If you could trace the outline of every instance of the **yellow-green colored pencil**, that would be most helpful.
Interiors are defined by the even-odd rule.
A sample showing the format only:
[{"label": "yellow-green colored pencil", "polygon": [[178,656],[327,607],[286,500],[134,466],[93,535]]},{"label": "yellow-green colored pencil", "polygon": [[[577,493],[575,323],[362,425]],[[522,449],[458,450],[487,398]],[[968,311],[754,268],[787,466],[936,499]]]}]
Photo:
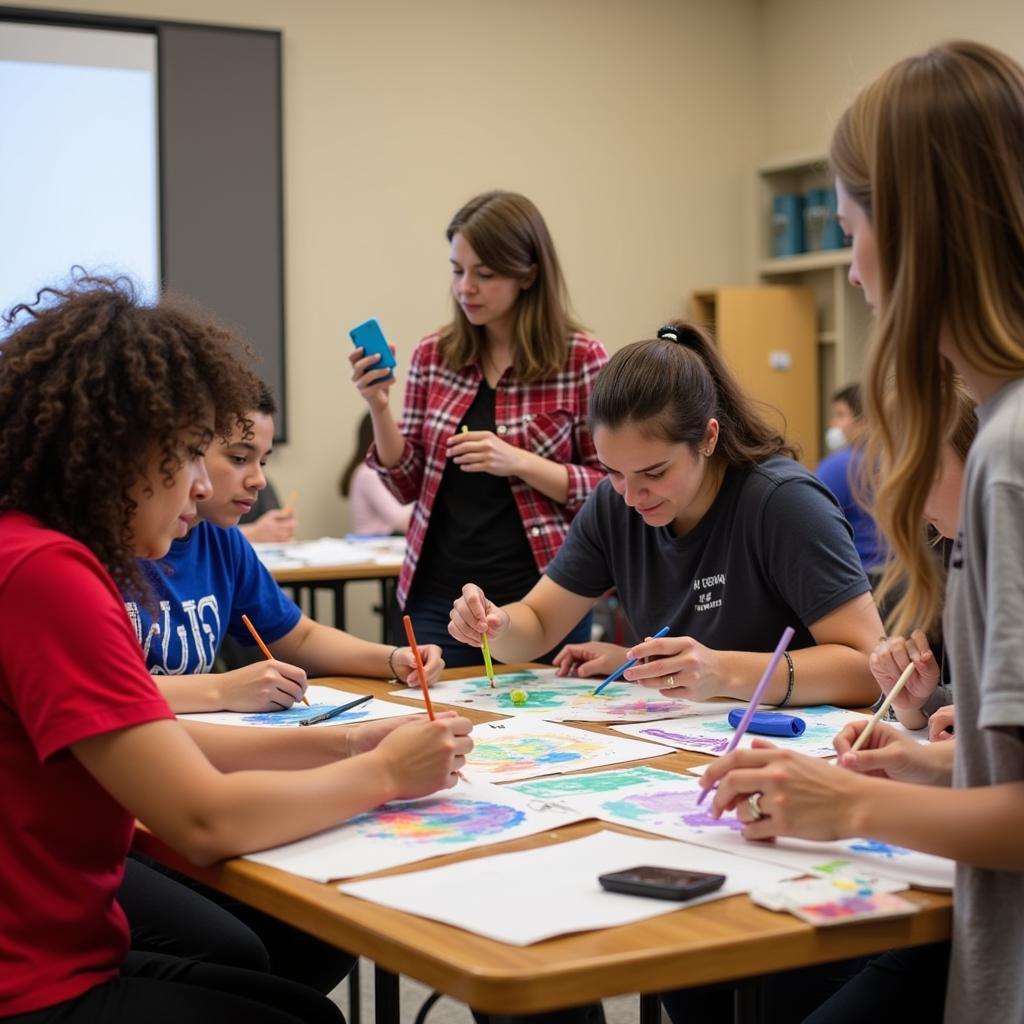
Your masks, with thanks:
[{"label": "yellow-green colored pencil", "polygon": [[484,659],[486,674],[490,682],[491,689],[496,687],[495,678],[487,634],[481,634],[482,651]]}]

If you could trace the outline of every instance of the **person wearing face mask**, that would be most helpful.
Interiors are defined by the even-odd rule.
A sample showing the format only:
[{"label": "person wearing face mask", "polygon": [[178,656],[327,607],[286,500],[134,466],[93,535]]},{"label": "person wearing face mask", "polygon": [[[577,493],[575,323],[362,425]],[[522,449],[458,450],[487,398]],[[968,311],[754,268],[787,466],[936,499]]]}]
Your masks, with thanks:
[{"label": "person wearing face mask", "polygon": [[860,386],[855,383],[840,389],[833,394],[831,415],[825,440],[830,454],[823,459],[815,471],[816,475],[836,497],[853,529],[855,546],[865,572],[873,579],[884,561],[884,554],[874,521],[858,498],[857,480],[860,471],[861,449],[858,443],[864,430]]}]

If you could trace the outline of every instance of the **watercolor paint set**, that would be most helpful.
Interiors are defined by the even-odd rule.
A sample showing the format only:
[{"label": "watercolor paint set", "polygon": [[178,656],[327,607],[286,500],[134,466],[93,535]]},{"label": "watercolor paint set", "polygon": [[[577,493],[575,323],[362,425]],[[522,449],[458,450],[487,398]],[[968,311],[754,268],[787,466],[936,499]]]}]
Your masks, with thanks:
[{"label": "watercolor paint set", "polygon": [[787,880],[770,887],[756,889],[751,892],[753,902],[770,910],[787,912],[815,926],[828,926],[864,920],[904,916],[917,912],[918,905],[896,894],[908,887],[901,883],[878,878],[836,877]]}]

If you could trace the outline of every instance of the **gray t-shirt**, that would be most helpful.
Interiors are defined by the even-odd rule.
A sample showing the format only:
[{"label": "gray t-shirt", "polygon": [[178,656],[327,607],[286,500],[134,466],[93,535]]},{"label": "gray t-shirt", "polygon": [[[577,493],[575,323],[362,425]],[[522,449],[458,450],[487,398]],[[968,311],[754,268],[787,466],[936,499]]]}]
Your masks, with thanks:
[{"label": "gray t-shirt", "polygon": [[870,588],[852,540],[852,531],[833,495],[805,468],[791,459],[775,455],[753,469],[729,470],[710,509],[688,534],[676,538],[668,527],[651,527],[617,495],[607,478],[599,484],[573,522],[565,543],[546,571],[546,576],[573,593],[594,598],[614,587],[636,639],[669,625],[672,636],[690,636],[709,648],[722,650],[771,651],[787,624],[797,629],[792,648],[814,646],[808,626]]},{"label": "gray t-shirt", "polygon": [[[949,566],[944,630],[956,701],[956,741],[954,786],[977,787],[1024,780],[1024,380],[1008,384],[978,409],[979,431],[967,461],[959,534]],[[956,880],[953,948],[945,1021],[1024,1022],[1024,872],[994,871],[958,864]],[[1006,822],[1008,829],[1024,828],[1024,813]]]}]

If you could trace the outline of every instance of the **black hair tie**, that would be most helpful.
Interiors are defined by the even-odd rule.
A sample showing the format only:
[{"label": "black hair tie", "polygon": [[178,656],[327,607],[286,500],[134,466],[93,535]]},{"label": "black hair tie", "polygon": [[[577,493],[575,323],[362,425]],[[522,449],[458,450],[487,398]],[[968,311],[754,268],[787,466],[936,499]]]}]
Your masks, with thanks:
[{"label": "black hair tie", "polygon": [[669,340],[677,344],[684,344],[679,328],[672,325],[666,325],[659,328],[656,335],[658,339]]}]

